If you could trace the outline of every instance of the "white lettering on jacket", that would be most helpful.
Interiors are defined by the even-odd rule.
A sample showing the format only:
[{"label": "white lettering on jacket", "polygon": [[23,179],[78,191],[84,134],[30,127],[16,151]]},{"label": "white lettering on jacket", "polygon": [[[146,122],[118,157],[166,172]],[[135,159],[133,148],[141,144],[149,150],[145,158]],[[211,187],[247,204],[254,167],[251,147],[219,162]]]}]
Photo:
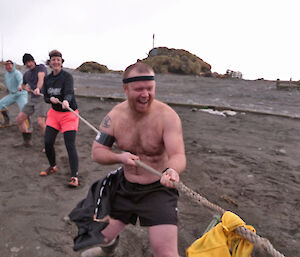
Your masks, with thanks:
[{"label": "white lettering on jacket", "polygon": [[48,88],[47,93],[50,95],[60,95],[61,91],[61,88]]}]

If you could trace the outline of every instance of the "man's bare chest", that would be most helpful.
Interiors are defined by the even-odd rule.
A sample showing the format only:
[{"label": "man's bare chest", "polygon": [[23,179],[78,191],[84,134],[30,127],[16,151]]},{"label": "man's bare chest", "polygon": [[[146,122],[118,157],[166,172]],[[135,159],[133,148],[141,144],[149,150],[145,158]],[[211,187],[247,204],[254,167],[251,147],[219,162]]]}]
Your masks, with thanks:
[{"label": "man's bare chest", "polygon": [[163,129],[159,123],[144,122],[138,123],[131,122],[120,122],[119,126],[115,129],[115,136],[118,146],[123,150],[129,151],[136,154],[142,154],[150,156],[154,155],[158,155],[162,153],[164,148],[163,139]]}]

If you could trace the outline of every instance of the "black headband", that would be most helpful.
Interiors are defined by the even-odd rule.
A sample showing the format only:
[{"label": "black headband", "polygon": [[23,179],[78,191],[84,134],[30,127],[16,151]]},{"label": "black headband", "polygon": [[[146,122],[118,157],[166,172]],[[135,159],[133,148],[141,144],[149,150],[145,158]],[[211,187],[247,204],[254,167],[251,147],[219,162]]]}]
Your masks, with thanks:
[{"label": "black headband", "polygon": [[148,81],[155,80],[155,77],[153,76],[135,76],[137,77],[132,77],[124,79],[123,78],[123,83],[126,84],[131,82],[140,81]]}]

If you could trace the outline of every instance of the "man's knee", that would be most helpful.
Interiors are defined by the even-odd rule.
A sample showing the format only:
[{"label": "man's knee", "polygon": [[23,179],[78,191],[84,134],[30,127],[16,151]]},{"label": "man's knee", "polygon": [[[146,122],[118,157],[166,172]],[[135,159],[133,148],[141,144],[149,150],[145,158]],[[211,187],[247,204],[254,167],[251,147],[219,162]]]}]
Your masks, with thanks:
[{"label": "man's knee", "polygon": [[7,95],[6,97],[5,97],[1,99],[0,100],[0,110],[3,109],[7,108],[9,104],[9,101],[7,101],[8,97]]},{"label": "man's knee", "polygon": [[37,120],[37,122],[40,127],[44,127],[45,125],[45,118],[43,117],[38,117]]},{"label": "man's knee", "polygon": [[153,249],[154,256],[157,257],[179,257],[177,250],[164,247],[160,247],[162,248]]},{"label": "man's knee", "polygon": [[178,242],[177,233],[177,226],[175,225],[170,225],[166,224],[164,225],[160,225],[149,227],[149,235],[151,247],[153,251],[155,257],[178,257],[178,245],[177,240]]},{"label": "man's knee", "polygon": [[21,125],[28,117],[25,113],[21,112],[17,115],[16,120],[19,125]]},{"label": "man's knee", "polygon": [[108,242],[110,242],[116,238],[125,227],[126,225],[122,222],[118,220],[111,218],[109,224],[102,232],[103,236],[105,237]]},{"label": "man's knee", "polygon": [[152,240],[151,245],[151,246],[153,253],[154,256],[157,257],[175,257],[179,256],[178,253],[177,244],[172,243],[164,241],[163,237],[161,240],[153,242]]}]

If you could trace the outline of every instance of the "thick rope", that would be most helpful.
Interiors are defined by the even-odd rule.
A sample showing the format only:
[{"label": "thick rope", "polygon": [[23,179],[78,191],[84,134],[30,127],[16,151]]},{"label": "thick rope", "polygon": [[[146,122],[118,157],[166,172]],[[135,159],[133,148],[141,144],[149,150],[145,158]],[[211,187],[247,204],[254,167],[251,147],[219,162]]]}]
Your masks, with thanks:
[{"label": "thick rope", "polygon": [[[275,257],[284,257],[284,255],[277,251],[273,246],[267,239],[263,238],[244,227],[238,227],[235,232],[249,241],[259,248],[259,249],[264,250],[270,254]],[[225,210],[219,206],[210,202],[204,197],[199,194],[186,186],[181,182],[177,182],[173,181],[174,186],[177,190],[196,202],[209,209],[215,212],[219,213],[223,215],[225,212]],[[140,166],[150,172],[160,177],[162,176],[162,173],[145,164],[138,160],[134,161]]]},{"label": "thick rope", "polygon": [[284,257],[284,255],[275,249],[268,239],[261,237],[244,227],[239,227],[234,231],[252,243],[260,249],[265,251],[271,255],[277,257]]},{"label": "thick rope", "polygon": [[[73,113],[80,119],[88,126],[97,133],[99,133],[99,131],[92,125],[86,120],[77,113],[72,109],[70,107],[66,106],[66,110],[67,109]],[[59,102],[62,106],[63,103],[62,102],[58,100],[58,104]]]},{"label": "thick rope", "polygon": [[[259,249],[264,250],[271,255],[275,257],[284,257],[284,255],[277,251],[273,246],[267,239],[263,238],[244,227],[238,227],[235,231],[235,232],[249,241],[259,248]],[[174,182],[174,185],[178,191],[184,194],[191,199],[199,203],[203,206],[213,211],[217,212],[221,214],[224,214],[225,210],[223,209],[219,206],[210,202],[204,197],[189,188],[182,183],[180,182]]]},{"label": "thick rope", "polygon": [[[99,133],[99,131],[91,124],[85,119],[82,117],[71,108],[67,106],[65,106],[67,110],[71,111],[74,114],[80,119],[88,126],[97,133]],[[59,100],[58,99],[58,103],[62,105],[64,104]],[[41,93],[39,94],[37,94],[43,97],[45,95]],[[30,91],[33,93],[33,90]]]},{"label": "thick rope", "polygon": [[[275,249],[271,243],[267,239],[263,238],[249,230],[243,227],[238,227],[235,232],[246,239],[251,242],[259,248],[263,250],[263,249],[270,254],[275,257],[283,257],[285,256]],[[210,202],[204,197],[192,190],[186,186],[181,182],[177,182],[173,181],[175,187],[179,191],[183,193],[190,198],[198,203],[211,210],[222,214],[226,211],[217,205]],[[160,177],[162,176],[162,173],[154,169],[148,165],[138,160],[134,160],[137,164],[146,170]],[[82,117],[69,107],[65,107],[73,113],[87,125],[97,133],[101,132],[92,125]],[[61,105],[62,103],[60,100],[59,102]]]}]

